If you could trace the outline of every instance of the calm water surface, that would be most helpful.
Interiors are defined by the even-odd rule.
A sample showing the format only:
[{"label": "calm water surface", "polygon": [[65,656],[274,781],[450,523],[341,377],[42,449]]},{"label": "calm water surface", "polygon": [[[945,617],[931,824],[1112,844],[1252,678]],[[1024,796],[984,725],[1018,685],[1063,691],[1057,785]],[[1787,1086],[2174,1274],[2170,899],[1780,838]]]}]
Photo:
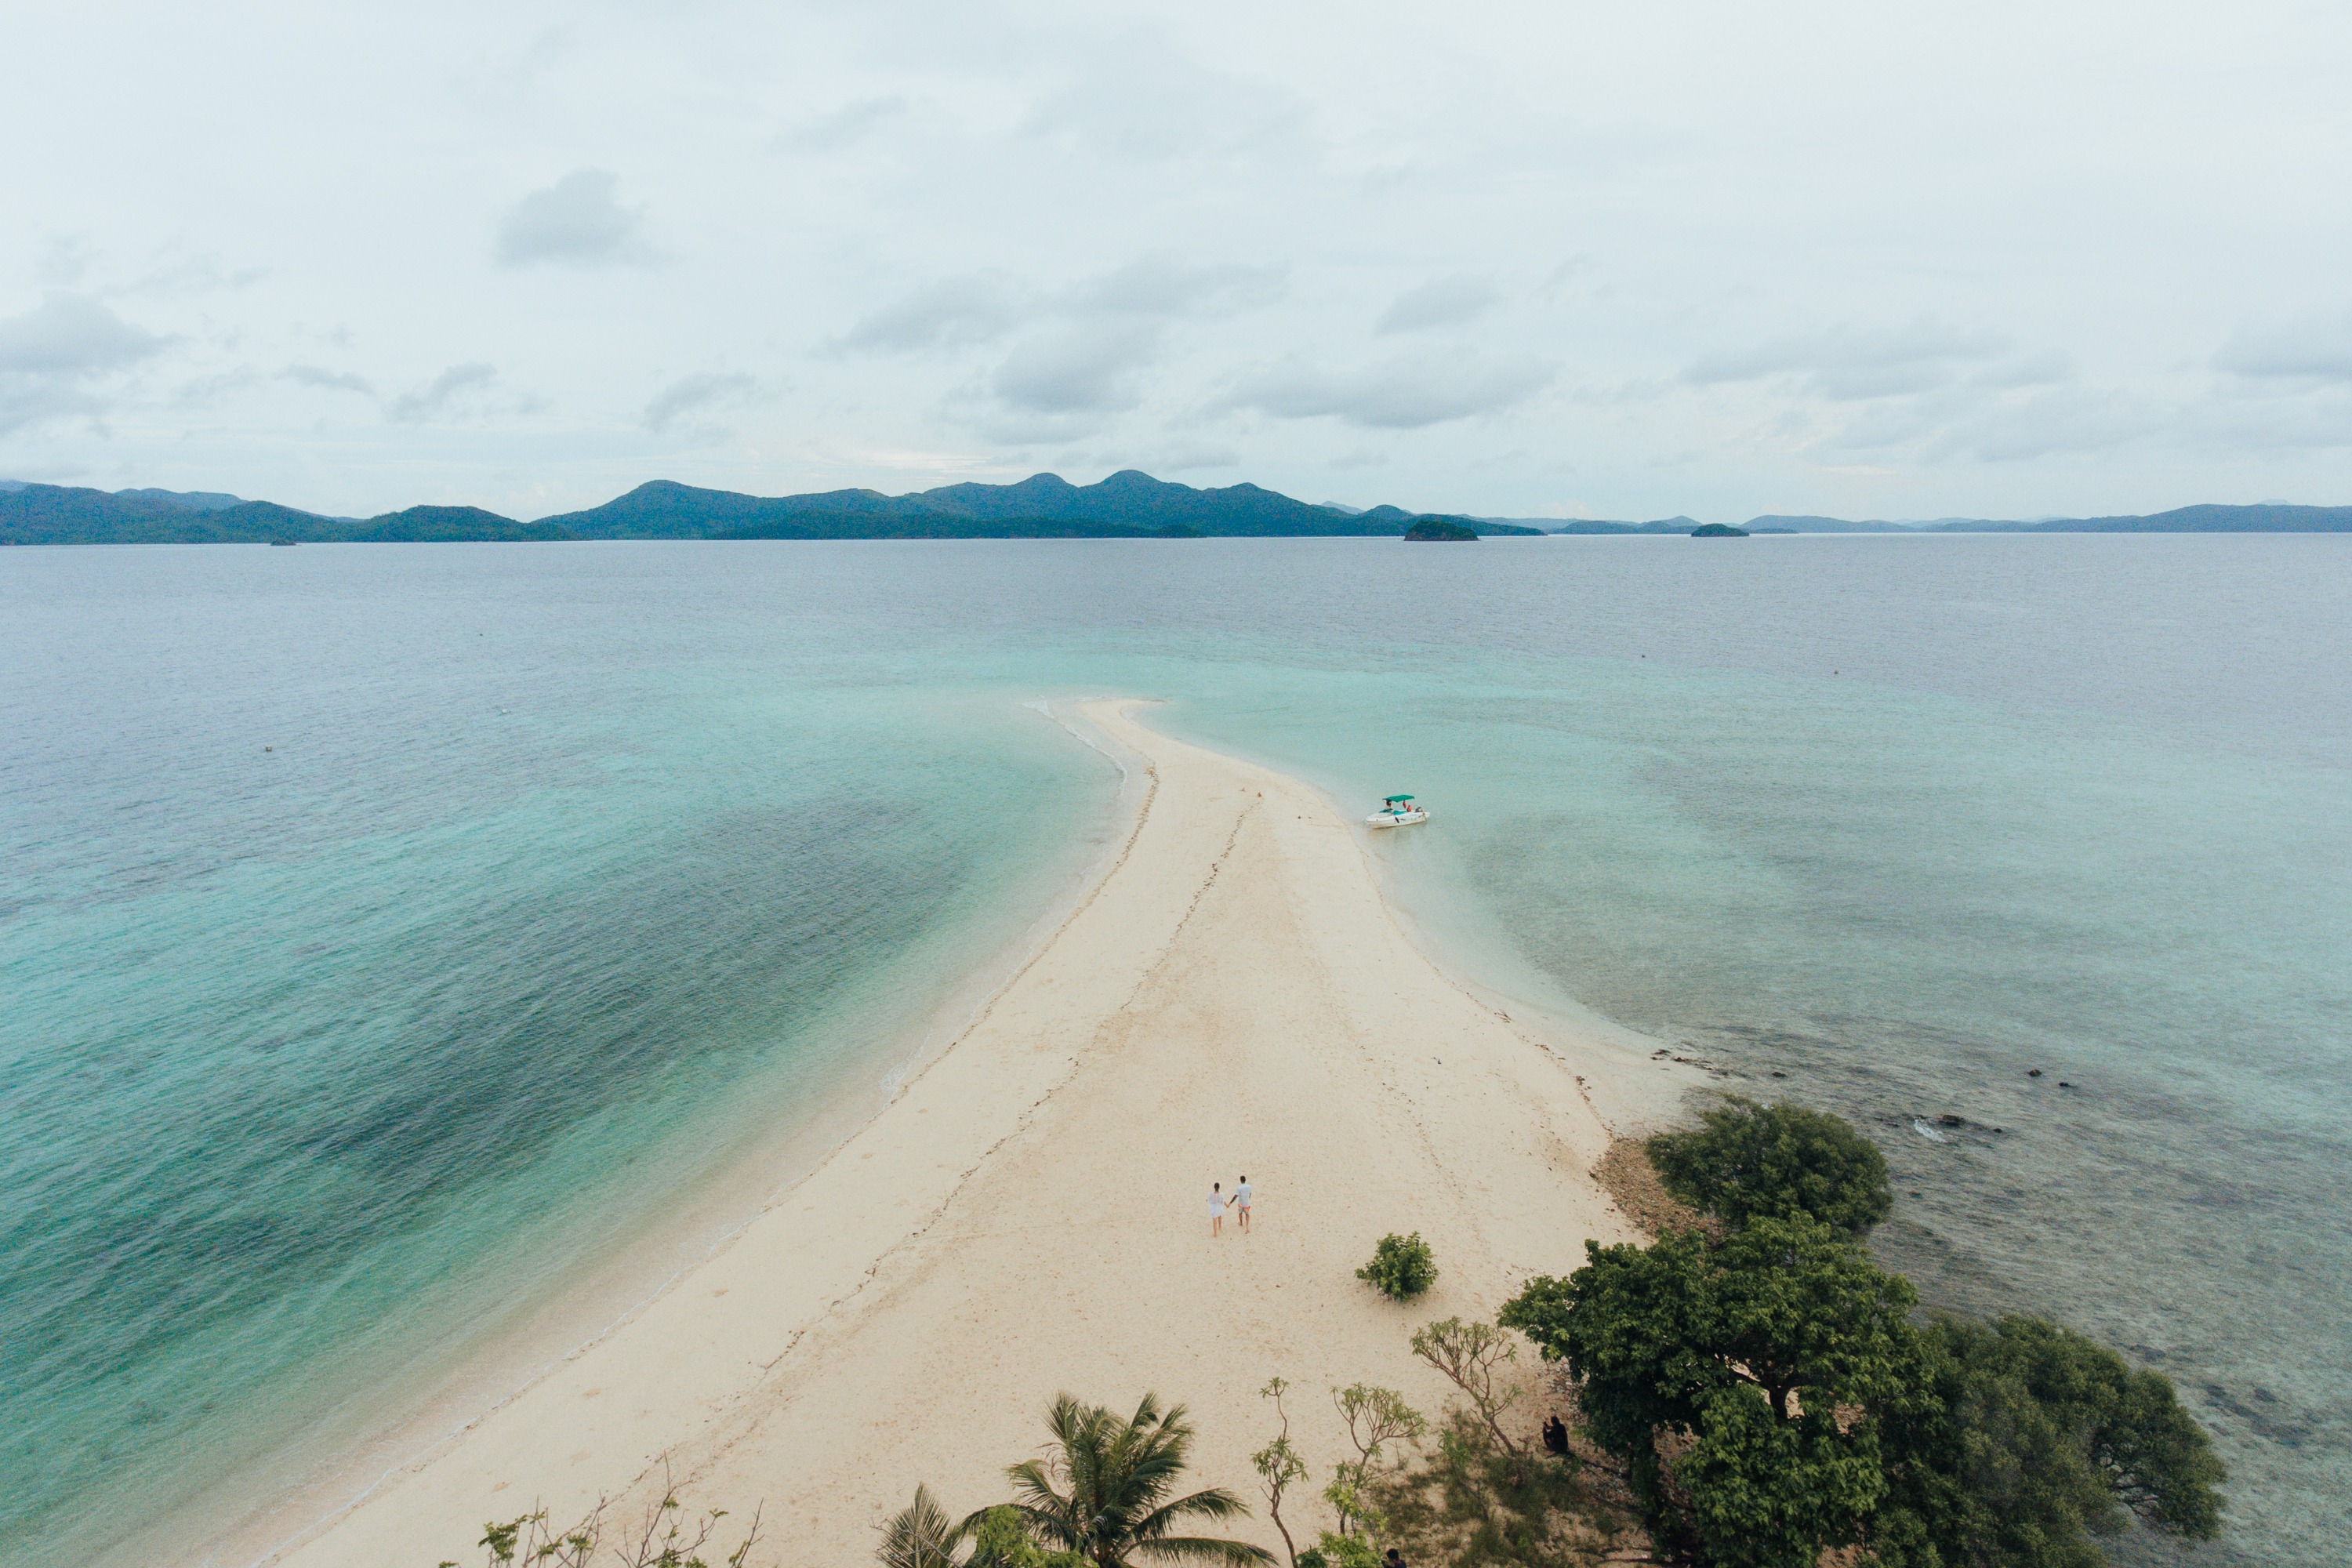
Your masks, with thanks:
[{"label": "calm water surface", "polygon": [[2352,539],[1993,537],[1491,542],[1454,551],[1363,541],[86,549],[0,552],[0,1563],[49,1560],[18,1544],[47,1535],[129,1560],[138,1525],[205,1496],[257,1498],[340,1446],[615,1256],[691,1254],[669,1216],[829,1106],[867,1105],[961,974],[1038,917],[1108,832],[1117,775],[1024,703],[1106,690],[1164,696],[1171,729],[1293,768],[1353,802],[1412,788],[1440,806],[1436,824],[1379,847],[1400,889],[1447,953],[1505,989],[1580,1003],[1729,1070],[1731,1085],[1844,1110],[1887,1148],[1903,1195],[1881,1248],[1946,1302],[2051,1311],[2170,1372],[2233,1466],[2231,1540],[2204,1561],[2333,1563],[2352,1516],[2352,1249],[2344,1223],[2352,1082]]}]

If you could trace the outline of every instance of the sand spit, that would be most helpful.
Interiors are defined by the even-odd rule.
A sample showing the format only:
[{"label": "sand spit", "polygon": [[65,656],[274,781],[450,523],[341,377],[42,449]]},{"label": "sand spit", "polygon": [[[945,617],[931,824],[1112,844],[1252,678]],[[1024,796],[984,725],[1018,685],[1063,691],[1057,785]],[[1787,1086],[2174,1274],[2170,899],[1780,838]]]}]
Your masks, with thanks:
[{"label": "sand spit", "polygon": [[[481,1521],[544,1507],[569,1519],[609,1493],[633,1510],[666,1458],[697,1505],[765,1510],[770,1541],[794,1564],[870,1563],[878,1523],[925,1480],[958,1512],[1003,1499],[1002,1467],[1035,1450],[1045,1407],[1058,1390],[1119,1405],[1150,1389],[1193,1410],[1200,1479],[1253,1495],[1247,1456],[1271,1431],[1257,1389],[1276,1373],[1292,1380],[1294,1434],[1322,1482],[1344,1447],[1324,1389],[1363,1379],[1396,1386],[1433,1413],[1444,1387],[1405,1347],[1412,1328],[1447,1313],[1490,1314],[1526,1275],[1573,1268],[1586,1237],[1625,1240],[1635,1232],[1590,1173],[1611,1139],[1578,1079],[1675,1091],[1681,1076],[1609,1045],[1537,1036],[1440,972],[1407,940],[1378,890],[1361,830],[1297,780],[1154,733],[1127,703],[1093,703],[1083,716],[1148,764],[1152,780],[1132,834],[1097,888],[954,1045],[908,1083],[889,1108],[710,1258],[614,1331],[272,1560],[313,1568],[412,1568],[477,1560]],[[1434,1291],[1408,1309],[1387,1303],[1352,1277],[1380,1234],[1420,1230],[1444,1270]],[[1245,1171],[1257,1191],[1255,1233],[1211,1239],[1204,1198]],[[1279,1548],[1260,1517],[1238,1532]]]}]

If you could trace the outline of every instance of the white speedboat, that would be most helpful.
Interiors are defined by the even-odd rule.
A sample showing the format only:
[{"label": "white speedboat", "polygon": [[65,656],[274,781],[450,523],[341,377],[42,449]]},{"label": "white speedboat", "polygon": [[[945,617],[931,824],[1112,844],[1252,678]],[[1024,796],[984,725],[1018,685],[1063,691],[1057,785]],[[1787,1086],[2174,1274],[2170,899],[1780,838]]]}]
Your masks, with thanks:
[{"label": "white speedboat", "polygon": [[1414,805],[1414,797],[1409,795],[1386,796],[1382,809],[1366,817],[1367,826],[1376,828],[1388,828],[1420,824],[1429,820],[1428,811]]}]

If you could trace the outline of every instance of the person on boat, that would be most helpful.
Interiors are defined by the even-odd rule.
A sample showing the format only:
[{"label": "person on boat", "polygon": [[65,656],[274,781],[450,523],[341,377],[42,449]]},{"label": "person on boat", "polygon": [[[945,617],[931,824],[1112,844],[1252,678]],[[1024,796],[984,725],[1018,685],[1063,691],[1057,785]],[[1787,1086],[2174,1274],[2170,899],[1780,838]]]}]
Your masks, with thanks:
[{"label": "person on boat", "polygon": [[1566,1457],[1570,1452],[1567,1430],[1564,1424],[1556,1414],[1548,1418],[1542,1429],[1543,1441],[1548,1451],[1556,1456]]},{"label": "person on boat", "polygon": [[1253,1189],[1249,1179],[1245,1173],[1239,1178],[1232,1201],[1237,1210],[1238,1229],[1246,1235],[1250,1229],[1250,1215]]},{"label": "person on boat", "polygon": [[1223,1220],[1229,1200],[1222,1193],[1221,1184],[1213,1183],[1207,1201],[1212,1221],[1212,1234],[1213,1238],[1221,1236]]}]

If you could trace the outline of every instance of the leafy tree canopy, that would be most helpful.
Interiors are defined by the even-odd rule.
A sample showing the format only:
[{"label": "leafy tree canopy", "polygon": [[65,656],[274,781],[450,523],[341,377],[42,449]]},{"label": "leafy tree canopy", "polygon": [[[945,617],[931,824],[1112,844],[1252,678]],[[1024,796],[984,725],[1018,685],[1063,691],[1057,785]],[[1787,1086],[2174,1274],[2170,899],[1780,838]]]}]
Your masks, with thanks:
[{"label": "leafy tree canopy", "polygon": [[2116,1353],[2082,1335],[2039,1319],[2007,1316],[1991,1324],[1939,1319],[1922,1334],[1921,1357],[1928,1397],[1890,1416],[1885,1436],[1895,1490],[1881,1528],[1881,1557],[1899,1568],[2096,1568],[2105,1560],[2092,1539],[2117,1530],[2126,1507],[2157,1529],[2200,1541],[2217,1535],[2224,1468],[2161,1373],[2130,1369]]},{"label": "leafy tree canopy", "polygon": [[1658,1134],[1648,1140],[1645,1150],[1670,1192],[1685,1202],[1738,1226],[1757,1218],[1809,1218],[1856,1235],[1882,1221],[1892,1204],[1885,1158],[1874,1144],[1837,1115],[1786,1105],[1770,1106],[1735,1097],[1726,1105],[1705,1112],[1699,1129]]},{"label": "leafy tree canopy", "polygon": [[1916,1298],[1906,1280],[1879,1269],[1844,1233],[1803,1217],[1756,1219],[1716,1247],[1696,1230],[1670,1235],[1650,1248],[1587,1243],[1588,1263],[1566,1280],[1538,1277],[1502,1310],[1501,1323],[1526,1332],[1548,1359],[1562,1360],[1580,1381],[1586,1428],[1596,1443],[1628,1458],[1635,1489],[1654,1509],[1662,1502],[1656,1438],[1679,1434],[1696,1442],[1675,1473],[1692,1500],[1692,1523],[1714,1560],[1771,1568],[1809,1568],[1822,1549],[1857,1540],[1885,1487],[1872,1413],[1903,1400],[1916,1378],[1916,1338],[1905,1321]]}]

